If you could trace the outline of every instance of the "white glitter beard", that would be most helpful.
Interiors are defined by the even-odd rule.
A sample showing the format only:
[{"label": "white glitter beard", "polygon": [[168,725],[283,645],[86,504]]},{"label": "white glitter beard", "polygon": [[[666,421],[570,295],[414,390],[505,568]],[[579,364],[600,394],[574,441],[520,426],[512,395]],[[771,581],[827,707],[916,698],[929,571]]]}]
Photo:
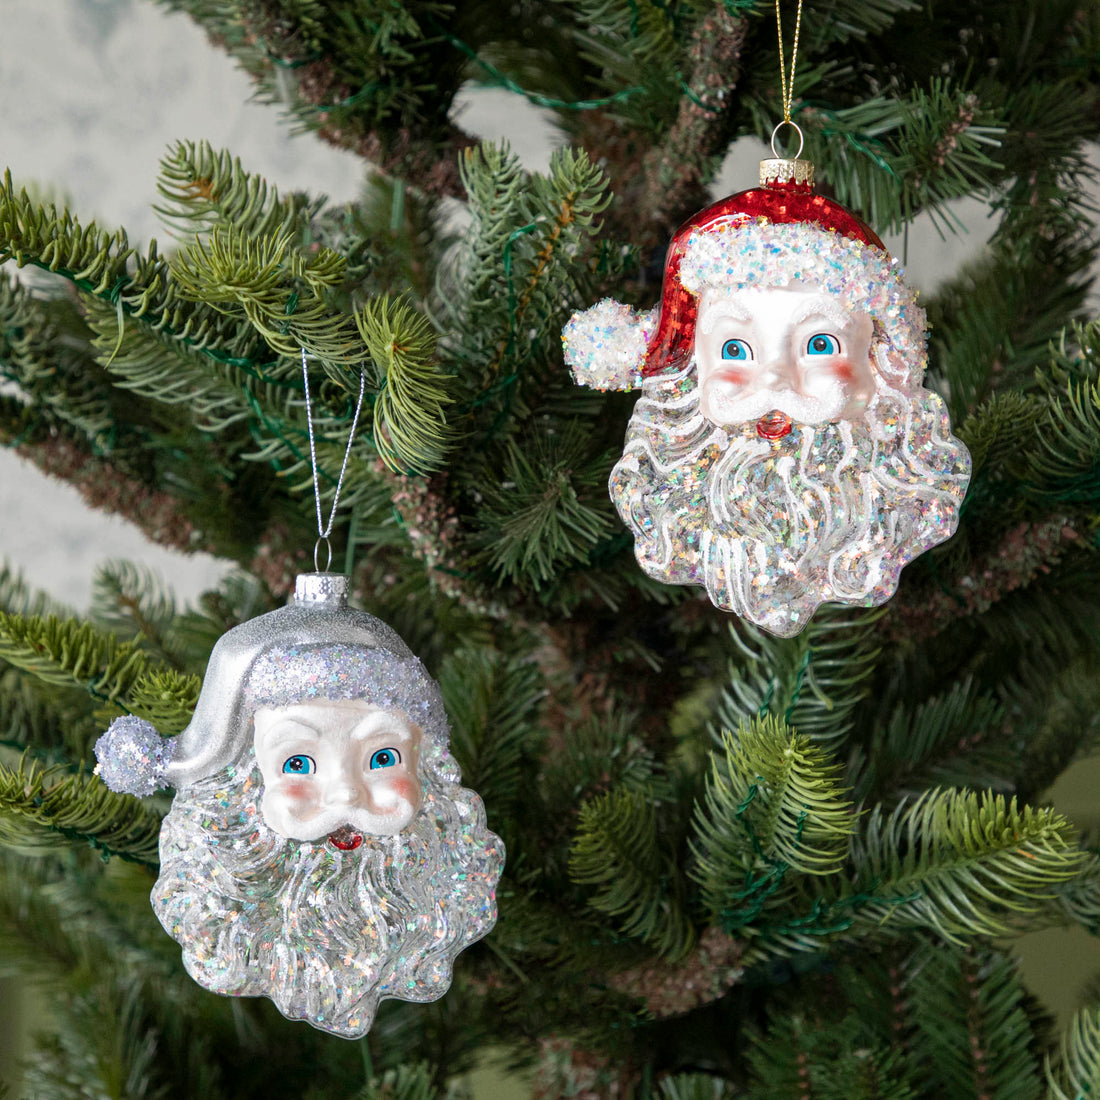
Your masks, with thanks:
[{"label": "white glitter beard", "polygon": [[165,929],[182,945],[185,968],[205,988],[221,994],[270,997],[284,1015],[346,1038],[359,1038],[369,1030],[380,1000],[389,996],[411,1001],[435,1001],[449,989],[454,956],[489,931],[496,919],[495,884],[504,861],[503,845],[487,828],[481,799],[448,776],[456,770],[443,749],[433,745],[427,752],[439,759],[421,761],[420,773],[427,776],[422,807],[408,827],[396,836],[364,837],[360,848],[339,852],[323,841],[312,843],[284,839],[263,825],[260,809],[264,783],[250,748],[242,764],[178,793],[160,832],[161,872],[150,898]]},{"label": "white glitter beard", "polygon": [[798,633],[822,601],[877,606],[894,594],[901,568],[924,550],[948,537],[955,528],[971,465],[966,450],[952,436],[942,400],[922,388],[913,400],[878,377],[879,388],[862,421],[800,426],[777,444],[757,436],[755,422],[723,428],[712,425],[699,411],[694,364],[683,372],[648,379],[630,422],[623,456],[612,472],[608,489],[621,515],[634,534],[637,560],[649,575],[666,583],[703,585],[715,604],[784,637]]}]

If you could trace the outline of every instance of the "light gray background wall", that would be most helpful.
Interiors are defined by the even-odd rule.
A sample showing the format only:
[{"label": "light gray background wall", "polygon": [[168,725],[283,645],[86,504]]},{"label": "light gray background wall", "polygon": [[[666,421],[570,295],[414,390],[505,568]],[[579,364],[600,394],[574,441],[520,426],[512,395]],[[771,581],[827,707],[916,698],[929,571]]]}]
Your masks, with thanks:
[{"label": "light gray background wall", "polygon": [[[308,137],[291,138],[276,109],[249,103],[251,82],[187,20],[141,0],[0,0],[0,166],[9,165],[17,180],[48,186],[83,218],[126,227],[141,242],[159,233],[154,214],[156,162],[167,144],[179,138],[204,139],[230,150],[281,188],[320,191],[340,201],[354,198],[364,175],[361,161]],[[86,606],[95,564],[115,556],[143,562],[160,571],[186,599],[212,584],[226,566],[204,555],[185,557],[154,546],[124,521],[88,511],[72,489],[46,478],[7,451],[0,451],[0,558],[22,569],[31,581],[79,609]],[[543,168],[558,137],[547,114],[505,90],[469,90],[457,107],[464,128],[483,137],[508,138],[530,168]],[[1082,934],[1055,930],[1029,937],[1023,953],[1026,978],[1049,1002],[1066,1011],[1096,967],[1096,943]],[[944,242],[925,220],[909,233],[908,269],[913,282],[929,292],[984,242],[990,227],[978,202],[963,202],[956,207],[968,230]],[[754,184],[762,146],[744,141],[731,154],[713,190],[722,195]],[[1057,803],[1083,823],[1095,817],[1095,781],[1079,772],[1055,789]],[[19,1015],[11,985],[0,989],[0,1004]],[[891,240],[890,247],[901,255],[901,240]]]}]

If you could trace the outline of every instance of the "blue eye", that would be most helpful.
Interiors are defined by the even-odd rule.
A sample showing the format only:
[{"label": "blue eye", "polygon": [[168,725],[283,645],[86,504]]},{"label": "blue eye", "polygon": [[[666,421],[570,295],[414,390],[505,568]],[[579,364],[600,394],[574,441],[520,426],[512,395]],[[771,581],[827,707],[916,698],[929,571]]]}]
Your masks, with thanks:
[{"label": "blue eye", "polygon": [[304,755],[295,755],[288,758],[284,763],[282,768],[283,774],[300,775],[304,775],[313,774],[316,770],[316,766],[315,761],[311,757]]},{"label": "blue eye", "polygon": [[819,333],[810,337],[807,343],[807,355],[835,355],[840,354],[840,345],[838,339],[826,333]]},{"label": "blue eye", "polygon": [[397,749],[392,747],[380,749],[374,752],[371,757],[369,766],[371,770],[392,767],[401,762],[401,754]]},{"label": "blue eye", "polygon": [[722,358],[725,360],[738,360],[745,361],[753,358],[751,349],[748,344],[739,339],[729,339],[722,345]]}]

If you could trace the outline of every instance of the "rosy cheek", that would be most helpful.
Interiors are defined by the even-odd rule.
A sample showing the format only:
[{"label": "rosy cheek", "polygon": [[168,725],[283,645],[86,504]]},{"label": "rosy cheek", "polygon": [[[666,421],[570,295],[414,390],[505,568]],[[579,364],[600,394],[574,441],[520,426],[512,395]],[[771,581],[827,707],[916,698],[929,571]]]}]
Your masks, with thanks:
[{"label": "rosy cheek", "polygon": [[290,800],[299,801],[314,801],[316,797],[316,786],[311,780],[286,780],[280,784],[279,793]]},{"label": "rosy cheek", "polygon": [[416,789],[414,782],[410,779],[406,777],[398,777],[388,784],[391,791],[403,800],[410,802],[414,800]]},{"label": "rosy cheek", "polygon": [[853,381],[854,373],[850,361],[846,360],[839,360],[830,366],[830,370],[833,376],[840,381],[847,383]]},{"label": "rosy cheek", "polygon": [[745,385],[749,378],[748,372],[738,369],[728,367],[724,367],[719,369],[713,377],[714,382],[731,384],[737,386],[741,386]]}]

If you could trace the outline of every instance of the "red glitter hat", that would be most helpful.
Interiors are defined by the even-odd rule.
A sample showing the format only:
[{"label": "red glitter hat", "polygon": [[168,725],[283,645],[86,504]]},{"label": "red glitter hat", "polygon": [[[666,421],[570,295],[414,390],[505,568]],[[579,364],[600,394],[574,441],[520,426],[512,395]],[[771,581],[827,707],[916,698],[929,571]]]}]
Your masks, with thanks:
[{"label": "red glitter hat", "polygon": [[773,224],[815,224],[824,229],[885,251],[882,241],[866,223],[838,203],[815,193],[813,183],[813,164],[807,161],[776,158],[762,161],[760,167],[760,186],[727,197],[700,211],[681,225],[672,239],[666,258],[658,327],[648,344],[642,374],[648,376],[676,365],[692,353],[698,301],[697,295],[682,285],[680,269],[692,232],[708,232],[724,227],[741,227],[756,221]]}]

